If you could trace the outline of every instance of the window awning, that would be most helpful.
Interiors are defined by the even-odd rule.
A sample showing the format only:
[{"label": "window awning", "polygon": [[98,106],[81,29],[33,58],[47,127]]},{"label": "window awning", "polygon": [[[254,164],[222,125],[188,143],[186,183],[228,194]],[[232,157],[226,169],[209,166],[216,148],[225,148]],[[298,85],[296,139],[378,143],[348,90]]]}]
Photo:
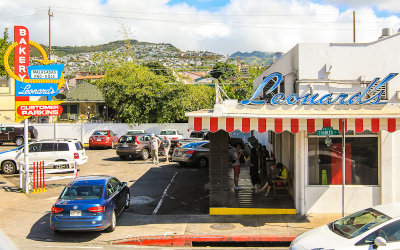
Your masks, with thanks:
[{"label": "window awning", "polygon": [[271,131],[278,133],[285,131],[296,133],[300,131],[305,131],[309,133],[313,133],[325,127],[331,127],[342,132],[342,119],[345,119],[345,131],[354,130],[357,134],[367,130],[376,133],[382,130],[393,132],[400,129],[400,109],[397,105],[361,106],[344,106],[339,107],[335,106],[300,106],[244,105],[232,105],[216,104],[214,110],[203,110],[192,112],[186,114],[189,118],[189,128],[196,131],[205,130],[209,130],[213,132],[220,130],[231,132],[235,130],[239,130],[246,133],[254,130],[261,133]]}]

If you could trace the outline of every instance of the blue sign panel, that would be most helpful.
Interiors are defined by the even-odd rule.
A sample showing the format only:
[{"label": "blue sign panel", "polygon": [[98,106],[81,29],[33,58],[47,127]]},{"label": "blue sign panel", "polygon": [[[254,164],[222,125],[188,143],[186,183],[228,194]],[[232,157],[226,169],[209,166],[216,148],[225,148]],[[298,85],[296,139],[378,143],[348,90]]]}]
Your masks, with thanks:
[{"label": "blue sign panel", "polygon": [[28,83],[25,83],[15,80],[15,96],[54,96],[58,94],[60,90],[57,90],[58,86],[57,84],[53,83],[36,83],[32,84]]},{"label": "blue sign panel", "polygon": [[[320,97],[318,93],[312,95],[310,94],[305,94],[304,96],[294,93],[286,97],[284,93],[275,94],[272,98],[270,102],[273,105],[285,104],[290,105],[335,105],[333,104],[342,105],[362,105],[367,104],[378,105],[387,104],[387,102],[381,102],[383,91],[382,89],[372,96],[367,98],[367,92],[375,93],[375,90],[379,90],[380,87],[388,82],[393,78],[399,74],[397,73],[391,73],[380,82],[379,81],[380,78],[375,78],[365,90],[361,94],[361,92],[350,95],[345,93],[335,94],[332,93],[326,94]],[[274,72],[266,77],[249,100],[242,100],[240,104],[266,104],[266,100],[254,100],[256,98],[270,81],[274,81],[273,87],[266,91],[266,94],[270,94],[278,87],[281,82],[283,77],[282,77],[281,73]]]},{"label": "blue sign panel", "polygon": [[50,65],[41,65],[27,66],[28,74],[29,75],[29,79],[45,79],[49,80],[54,79],[60,79],[63,69],[64,65],[62,64],[52,64]]}]

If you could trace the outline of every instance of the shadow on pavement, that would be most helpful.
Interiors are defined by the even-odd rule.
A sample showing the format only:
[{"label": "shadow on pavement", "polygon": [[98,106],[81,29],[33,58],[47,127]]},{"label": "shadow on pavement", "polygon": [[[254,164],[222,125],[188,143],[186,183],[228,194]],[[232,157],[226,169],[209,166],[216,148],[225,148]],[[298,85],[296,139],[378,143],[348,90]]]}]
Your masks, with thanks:
[{"label": "shadow on pavement", "polygon": [[38,241],[43,241],[52,242],[50,241],[59,242],[68,242],[75,243],[88,242],[96,238],[101,235],[101,232],[68,232],[54,233],[50,228],[49,222],[50,218],[50,213],[48,213],[41,218],[32,226],[30,231],[28,235],[27,234],[27,239]]}]

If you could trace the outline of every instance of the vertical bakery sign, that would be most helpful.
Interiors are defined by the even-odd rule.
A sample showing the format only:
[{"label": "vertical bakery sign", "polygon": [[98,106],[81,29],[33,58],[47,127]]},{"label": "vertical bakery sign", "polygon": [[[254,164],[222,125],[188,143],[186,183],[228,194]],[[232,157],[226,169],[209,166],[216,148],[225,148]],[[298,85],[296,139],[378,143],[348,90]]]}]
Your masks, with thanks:
[{"label": "vertical bakery sign", "polygon": [[[23,26],[14,26],[14,42],[7,49],[4,56],[4,65],[7,72],[15,81],[15,117],[16,123],[32,116],[53,116],[62,114],[62,108],[58,104],[63,103],[60,101],[52,101],[52,97],[58,94],[61,88],[64,84],[64,77],[62,73],[64,64],[52,64],[53,61],[49,60],[45,51],[39,44],[30,40],[29,35],[29,30]],[[39,65],[30,65],[30,46],[38,50],[42,58],[37,61]],[[10,54],[14,49],[14,71],[10,68],[9,61]],[[47,97],[46,101],[37,101],[38,97]]]}]

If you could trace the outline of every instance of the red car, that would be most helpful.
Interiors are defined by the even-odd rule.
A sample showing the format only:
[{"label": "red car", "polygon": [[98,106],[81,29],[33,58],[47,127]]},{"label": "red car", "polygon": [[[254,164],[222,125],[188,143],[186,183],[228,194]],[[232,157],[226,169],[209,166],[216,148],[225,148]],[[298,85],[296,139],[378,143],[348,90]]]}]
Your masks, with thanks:
[{"label": "red car", "polygon": [[93,132],[89,139],[89,148],[92,149],[96,147],[111,148],[112,148],[116,145],[118,141],[118,137],[117,136],[113,131],[109,130],[98,130]]}]

